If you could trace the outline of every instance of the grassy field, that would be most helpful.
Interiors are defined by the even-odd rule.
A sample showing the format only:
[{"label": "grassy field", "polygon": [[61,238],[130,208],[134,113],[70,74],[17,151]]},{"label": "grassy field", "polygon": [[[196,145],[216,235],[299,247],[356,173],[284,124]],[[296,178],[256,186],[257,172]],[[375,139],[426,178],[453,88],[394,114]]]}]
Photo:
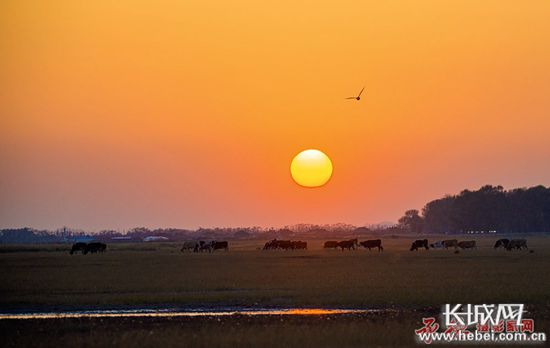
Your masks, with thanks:
[{"label": "grassy field", "polygon": [[418,328],[424,313],[438,313],[442,303],[525,303],[540,327],[548,327],[550,313],[550,238],[534,237],[527,240],[534,253],[493,250],[494,238],[476,238],[479,246],[477,250],[455,252],[451,250],[409,251],[411,239],[384,239],[385,252],[361,250],[347,252],[322,250],[322,241],[309,241],[309,251],[261,251],[264,241],[247,241],[230,243],[230,252],[219,251],[212,254],[180,253],[178,244],[167,243],[149,244],[112,244],[105,254],[69,256],[67,245],[7,246],[0,248],[0,307],[1,311],[101,308],[142,306],[213,307],[218,306],[392,308],[399,309],[397,316],[385,315],[366,318],[317,318],[118,319],[71,319],[39,321],[0,321],[0,330],[7,346],[31,345],[35,346],[84,345],[92,339],[94,346],[122,345],[159,346],[174,346],[186,342],[195,346],[312,346],[414,346],[412,329]]},{"label": "grassy field", "polygon": [[232,242],[230,251],[210,254],[180,253],[178,244],[165,243],[153,244],[112,244],[105,254],[87,255],[68,255],[68,246],[35,246],[39,251],[31,251],[32,247],[19,248],[15,246],[0,248],[0,269],[3,280],[0,284],[0,307],[4,309],[61,307],[65,308],[76,307],[146,305],[181,305],[309,306],[386,308],[390,307],[407,308],[438,307],[444,303],[524,303],[547,309],[550,303],[550,238],[529,238],[529,244],[535,253],[492,250],[494,239],[478,239],[479,249],[456,253],[449,250],[409,251],[410,239],[384,239],[385,252],[381,253],[363,250],[348,252],[321,250],[322,241],[309,241],[309,251],[261,251],[262,241]]}]

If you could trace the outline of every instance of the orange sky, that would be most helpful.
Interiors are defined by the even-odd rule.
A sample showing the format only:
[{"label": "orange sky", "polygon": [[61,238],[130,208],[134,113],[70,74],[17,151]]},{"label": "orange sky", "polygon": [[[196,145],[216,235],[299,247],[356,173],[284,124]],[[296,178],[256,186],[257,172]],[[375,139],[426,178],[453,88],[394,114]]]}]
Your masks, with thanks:
[{"label": "orange sky", "polygon": [[[406,208],[421,208],[429,199],[490,183],[510,188],[550,183],[550,1],[276,1],[270,5],[254,0],[212,1],[7,1],[0,2],[0,227],[27,226],[52,229],[64,225],[87,229],[147,227],[276,226],[301,222],[320,223],[344,222],[359,224],[398,219]],[[317,189],[303,189],[291,180],[288,169],[293,156],[307,147],[323,150],[333,160],[334,174],[328,185]],[[366,85],[366,95],[360,102],[343,100]]]}]

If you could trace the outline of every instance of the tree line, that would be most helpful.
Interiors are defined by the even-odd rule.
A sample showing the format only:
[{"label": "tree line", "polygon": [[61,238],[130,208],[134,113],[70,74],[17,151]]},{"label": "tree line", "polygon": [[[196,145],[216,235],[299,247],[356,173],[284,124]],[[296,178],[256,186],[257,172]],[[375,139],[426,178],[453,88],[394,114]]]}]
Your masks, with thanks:
[{"label": "tree line", "polygon": [[162,237],[169,241],[202,240],[233,240],[264,239],[268,240],[277,239],[332,237],[343,237],[369,232],[372,230],[363,227],[357,228],[352,225],[339,223],[322,225],[312,224],[301,224],[291,225],[279,228],[245,227],[229,227],[199,228],[194,230],[177,228],[160,228],[152,229],[144,227],[137,227],[125,231],[105,230],[94,232],[87,232],[82,230],[65,227],[52,231],[35,229],[27,227],[23,228],[5,229],[0,230],[0,244],[64,243],[81,242],[93,240],[104,242],[140,242],[150,236]]},{"label": "tree line", "polygon": [[474,232],[523,233],[550,232],[550,188],[541,185],[528,188],[518,188],[505,191],[502,186],[485,185],[476,191],[464,190],[456,195],[447,195],[442,198],[428,202],[420,212],[414,209],[406,211],[404,216],[399,219],[399,225],[403,230],[413,233],[446,233],[450,234]]},{"label": "tree line", "polygon": [[94,233],[65,227],[52,231],[29,228],[0,229],[0,244],[35,243],[64,243],[87,239],[110,242],[117,241],[123,242],[140,241],[149,236],[160,236],[172,241],[194,240],[199,239],[209,240],[222,239],[234,240],[245,239],[299,239],[363,237],[379,237],[404,234],[435,233],[457,234],[472,232],[522,233],[550,232],[550,187],[539,186],[506,190],[501,186],[486,185],[475,191],[465,190],[456,195],[450,195],[428,202],[421,211],[415,209],[407,210],[397,225],[387,224],[373,225],[358,227],[345,223],[329,224],[299,224],[286,226],[282,228],[243,227],[231,228],[200,228],[193,230],[174,228],[163,228],[153,229],[138,227],[125,231],[105,230]]}]

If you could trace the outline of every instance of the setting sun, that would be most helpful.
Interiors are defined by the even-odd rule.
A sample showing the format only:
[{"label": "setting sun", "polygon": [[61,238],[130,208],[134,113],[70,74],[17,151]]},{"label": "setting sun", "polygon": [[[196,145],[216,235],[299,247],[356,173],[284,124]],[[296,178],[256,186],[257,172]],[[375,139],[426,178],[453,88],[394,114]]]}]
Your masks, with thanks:
[{"label": "setting sun", "polygon": [[315,149],[309,149],[303,151],[296,155],[292,161],[290,169],[292,177],[297,184],[306,187],[318,187],[324,185],[331,177],[333,169],[331,160],[327,155],[320,151]]}]

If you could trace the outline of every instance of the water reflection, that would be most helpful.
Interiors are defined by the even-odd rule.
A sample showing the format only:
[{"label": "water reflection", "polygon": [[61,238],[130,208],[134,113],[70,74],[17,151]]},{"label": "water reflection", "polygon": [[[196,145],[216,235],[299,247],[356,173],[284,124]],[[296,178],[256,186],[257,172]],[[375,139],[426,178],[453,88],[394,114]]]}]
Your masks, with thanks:
[{"label": "water reflection", "polygon": [[286,309],[243,309],[221,310],[203,310],[199,309],[191,310],[158,309],[154,310],[148,309],[116,310],[75,311],[63,312],[43,312],[21,313],[0,313],[0,320],[11,319],[51,319],[74,318],[101,318],[140,317],[190,317],[213,316],[233,316],[237,315],[252,316],[270,316],[285,315],[294,316],[317,315],[359,314],[363,314],[371,311],[363,309],[334,309],[312,308],[288,308]]}]

